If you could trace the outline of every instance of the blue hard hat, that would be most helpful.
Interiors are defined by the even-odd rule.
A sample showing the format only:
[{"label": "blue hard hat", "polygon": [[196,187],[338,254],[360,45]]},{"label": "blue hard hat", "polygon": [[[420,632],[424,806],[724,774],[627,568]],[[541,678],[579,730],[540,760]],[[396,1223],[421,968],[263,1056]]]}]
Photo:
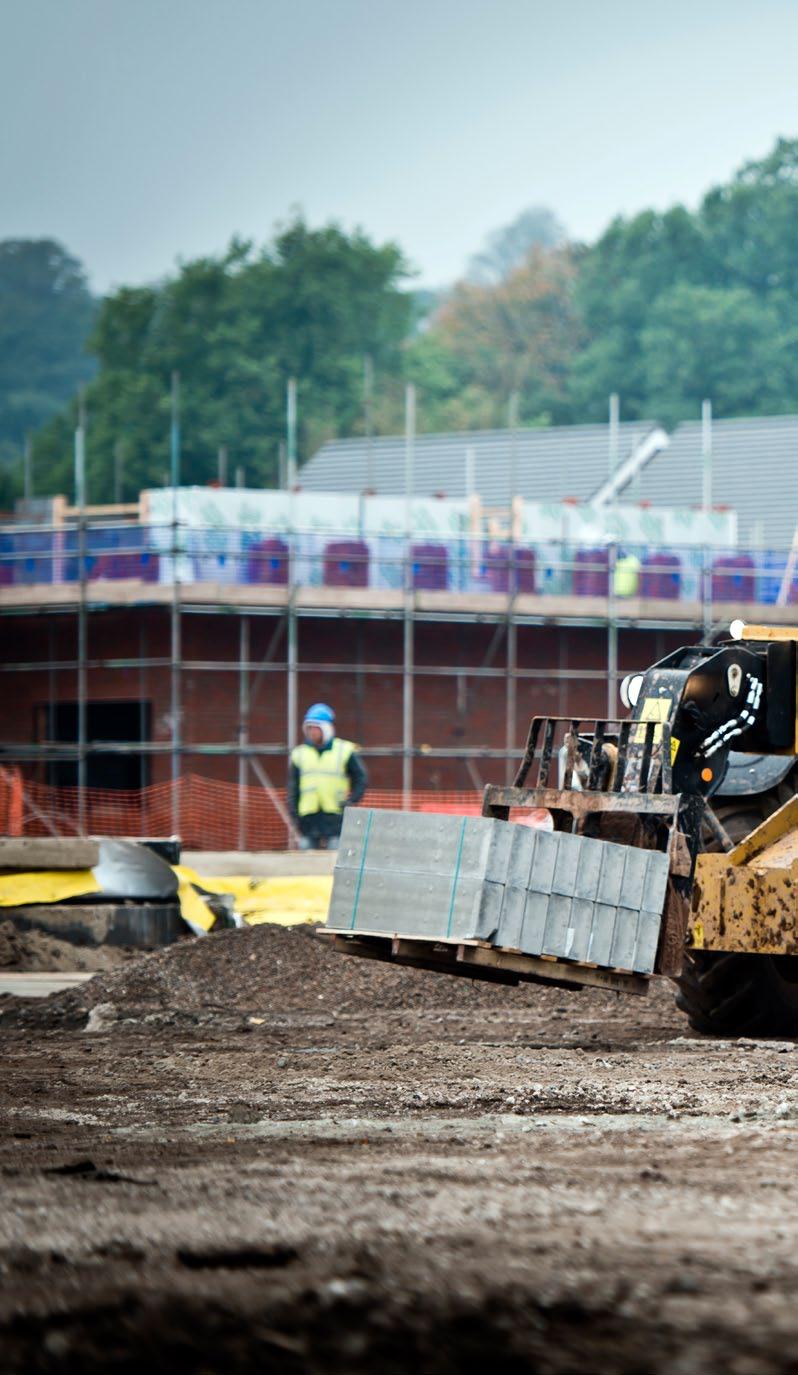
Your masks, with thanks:
[{"label": "blue hard hat", "polygon": [[334,723],[335,718],[335,714],[331,707],[324,703],[315,703],[309,707],[304,716],[304,722],[323,722]]}]

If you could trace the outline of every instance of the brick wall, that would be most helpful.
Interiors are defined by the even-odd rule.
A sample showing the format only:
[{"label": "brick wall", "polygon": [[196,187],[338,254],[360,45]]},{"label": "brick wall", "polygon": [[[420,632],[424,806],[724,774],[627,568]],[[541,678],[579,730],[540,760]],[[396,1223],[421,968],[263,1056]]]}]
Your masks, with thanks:
[{"label": "brick wall", "polygon": [[[301,617],[298,636],[300,663],[298,691],[300,713],[313,700],[326,700],[336,708],[340,732],[366,747],[402,745],[402,623],[388,620]],[[476,678],[467,671],[481,665],[503,670],[506,658],[504,632],[491,625],[428,623],[416,625],[414,651],[417,668],[453,667],[458,675],[415,677],[415,739],[417,746],[504,748],[506,677]],[[517,659],[519,667],[549,671],[550,678],[518,681],[516,736],[519,747],[532,714],[599,716],[606,714],[606,678],[562,678],[562,671],[607,671],[607,637],[604,629],[524,626],[518,628]],[[239,620],[235,615],[187,614],[182,617],[183,661],[229,660],[230,670],[183,669],[182,681],[185,744],[236,740],[239,720]],[[285,629],[277,617],[250,616],[251,704],[250,741],[279,743],[284,737],[287,707],[286,674],[262,662],[285,663]],[[31,742],[47,737],[47,701],[76,702],[77,686],[75,669],[42,667],[2,675],[3,741]],[[89,658],[117,659],[139,657],[169,661],[169,613],[164,609],[93,610],[88,619]],[[171,738],[169,662],[157,667],[90,669],[88,676],[89,702],[146,701],[151,707],[151,739],[166,742]],[[35,616],[5,616],[0,643],[1,662],[74,661],[78,650],[75,613],[46,613]],[[435,759],[423,755],[414,761],[415,788],[471,788],[477,778],[502,780],[508,770],[502,761],[477,761],[475,776],[460,759]],[[644,667],[693,637],[689,632],[624,631],[619,637],[619,668],[623,673]],[[185,769],[231,782],[237,778],[236,758],[186,755]],[[374,786],[393,788],[401,785],[401,758],[397,756],[367,761]],[[164,756],[153,759],[149,777],[154,783],[170,777],[170,760]],[[263,761],[276,783],[283,783],[286,761],[281,757]],[[44,779],[44,765],[26,765],[26,771]],[[396,670],[379,674],[367,671],[376,664]]]}]

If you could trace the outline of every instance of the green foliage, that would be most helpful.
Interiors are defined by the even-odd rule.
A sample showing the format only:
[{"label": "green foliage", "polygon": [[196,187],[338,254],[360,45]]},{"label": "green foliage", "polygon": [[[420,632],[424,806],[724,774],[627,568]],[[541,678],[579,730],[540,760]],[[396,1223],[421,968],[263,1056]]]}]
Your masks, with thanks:
[{"label": "green foliage", "polygon": [[569,385],[574,415],[587,420],[606,419],[608,394],[616,390],[621,396],[624,415],[632,419],[646,414],[649,403],[644,360],[641,355],[641,337],[653,303],[677,282],[699,284],[712,277],[712,264],[701,229],[686,209],[679,206],[662,215],[649,210],[628,221],[616,219],[593,248],[587,250],[582,260],[575,298],[584,323],[588,344],[574,363]]},{"label": "green foliage", "polygon": [[779,295],[794,306],[798,298],[798,240],[794,231],[798,212],[798,140],[779,139],[771,154],[761,161],[745,164],[729,185],[713,189],[704,200],[699,217],[713,255],[719,264],[724,284],[745,286],[760,296]]},{"label": "green foliage", "polygon": [[[349,236],[334,226],[312,231],[299,217],[285,227],[268,248],[257,254],[250,244],[234,241],[223,258],[191,261],[161,287],[120,290],[103,302],[92,341],[100,372],[88,389],[87,492],[92,503],[113,498],[115,453],[120,445],[123,469],[122,499],[130,499],[144,486],[162,484],[169,469],[170,377],[179,373],[181,404],[181,482],[202,484],[216,477],[218,449],[227,446],[229,475],[243,465],[248,483],[272,486],[278,477],[278,446],[285,433],[285,387],[290,376],[298,378],[300,457],[306,457],[328,438],[363,429],[363,357],[371,355],[376,373],[400,371],[400,348],[410,329],[413,301],[400,287],[408,269],[395,245],[374,246],[360,232]],[[36,468],[48,468],[54,489],[72,492],[71,448],[76,416],[74,407],[39,435],[35,453]]]},{"label": "green foliage", "polygon": [[15,500],[22,495],[23,480],[22,475],[22,461],[19,446],[9,441],[0,441],[0,512],[9,512],[13,510]]},{"label": "green foliage", "polygon": [[518,387],[525,424],[549,417],[556,422],[605,421],[610,392],[619,392],[624,418],[656,418],[670,424],[698,415],[702,399],[711,397],[717,417],[798,410],[798,366],[794,362],[798,312],[798,141],[781,140],[766,159],[745,165],[729,184],[710,191],[696,213],[678,205],[664,213],[645,211],[629,219],[617,218],[594,245],[581,249],[539,249],[528,254],[522,265],[490,286],[458,285],[439,309],[426,336],[409,350],[408,365],[427,386],[425,428],[505,424],[508,393]]},{"label": "green foliage", "polygon": [[9,464],[20,463],[25,436],[58,413],[80,385],[91,377],[95,368],[85,348],[96,310],[81,265],[58,244],[50,240],[8,240],[0,243],[0,503],[4,503],[17,492],[18,480],[11,475]]},{"label": "green foliage", "polygon": [[656,398],[656,415],[670,425],[687,415],[697,416],[703,398],[710,397],[717,415],[744,415],[778,412],[797,395],[793,342],[784,335],[775,306],[744,287],[719,288],[680,284],[661,294],[654,303],[640,338],[642,363],[648,398]]},{"label": "green foliage", "polygon": [[648,211],[629,220],[618,219],[583,257],[576,294],[587,336],[586,348],[574,359],[569,379],[573,418],[604,418],[608,393],[618,390],[626,417],[650,416],[671,423],[697,415],[702,398],[711,397],[716,416],[794,411],[798,406],[798,377],[792,360],[798,313],[798,141],[780,140],[767,158],[745,165],[729,184],[711,190],[695,214],[679,206],[662,215]]},{"label": "green foliage", "polygon": [[[215,477],[218,447],[227,446],[229,477],[242,465],[249,483],[269,485],[277,480],[279,445],[285,434],[285,383],[293,375],[299,383],[300,460],[329,438],[364,432],[364,358],[374,365],[373,423],[378,434],[402,430],[405,383],[418,388],[418,426],[426,431],[504,426],[511,392],[519,392],[522,425],[605,420],[609,393],[618,391],[624,418],[650,417],[671,424],[699,414],[701,400],[711,397],[717,417],[798,410],[798,140],[780,140],[766,158],[745,165],[728,184],[711,189],[695,213],[682,206],[615,219],[593,246],[562,245],[560,228],[550,211],[534,209],[491,237],[471,277],[445,292],[410,291],[400,249],[328,226],[313,231],[300,216],[283,227],[265,251],[235,240],[225,255],[186,263],[175,276],[154,288],[122,288],[101,304],[90,343],[99,367],[88,388],[88,492],[91,502],[112,499],[115,453],[124,467],[123,499],[164,480],[169,466],[170,376],[180,373],[183,482],[204,483]],[[50,417],[88,374],[91,365],[79,350],[94,311],[81,270],[56,244],[0,244],[0,396],[7,417],[0,429],[0,506],[19,490],[18,447],[26,427]],[[36,490],[71,492],[75,399],[38,433],[34,454]]]}]

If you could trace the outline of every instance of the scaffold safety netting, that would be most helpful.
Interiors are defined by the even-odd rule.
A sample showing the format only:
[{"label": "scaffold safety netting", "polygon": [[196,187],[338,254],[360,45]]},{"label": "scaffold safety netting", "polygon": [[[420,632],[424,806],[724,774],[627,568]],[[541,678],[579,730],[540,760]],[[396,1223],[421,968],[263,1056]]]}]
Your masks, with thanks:
[{"label": "scaffold safety netting", "polygon": [[[19,833],[30,835],[77,835],[82,828],[85,834],[134,838],[168,836],[176,832],[187,850],[286,850],[294,844],[286,816],[286,790],[267,791],[259,786],[245,786],[186,773],[178,782],[157,783],[139,790],[116,791],[94,788],[84,789],[83,807],[77,787],[57,787],[25,779],[22,788],[22,823]],[[370,807],[479,815],[482,795],[476,791],[414,791],[407,796],[400,790],[369,790],[364,803]]]}]

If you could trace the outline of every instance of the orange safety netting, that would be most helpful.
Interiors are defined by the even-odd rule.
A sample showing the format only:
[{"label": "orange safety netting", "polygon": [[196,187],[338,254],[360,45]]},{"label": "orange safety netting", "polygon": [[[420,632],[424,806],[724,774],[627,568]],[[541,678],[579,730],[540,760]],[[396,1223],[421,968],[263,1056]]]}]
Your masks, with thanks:
[{"label": "orange safety netting", "polygon": [[[86,834],[133,837],[169,836],[176,830],[186,849],[225,850],[283,850],[293,845],[285,819],[286,790],[276,789],[270,794],[260,787],[240,786],[187,773],[176,784],[166,782],[135,791],[114,791],[87,787],[84,793],[84,830]],[[32,835],[77,835],[81,812],[78,788],[56,787],[26,780],[24,784],[22,833]],[[477,791],[412,792],[407,804],[401,790],[369,790],[365,800],[369,807],[401,809],[409,804],[410,810],[479,815],[482,797]],[[177,793],[177,810],[173,811],[174,789]]]},{"label": "orange safety netting", "polygon": [[14,766],[10,768],[0,768],[0,833],[15,836],[23,833],[24,808],[23,797],[23,783],[20,770]]}]

